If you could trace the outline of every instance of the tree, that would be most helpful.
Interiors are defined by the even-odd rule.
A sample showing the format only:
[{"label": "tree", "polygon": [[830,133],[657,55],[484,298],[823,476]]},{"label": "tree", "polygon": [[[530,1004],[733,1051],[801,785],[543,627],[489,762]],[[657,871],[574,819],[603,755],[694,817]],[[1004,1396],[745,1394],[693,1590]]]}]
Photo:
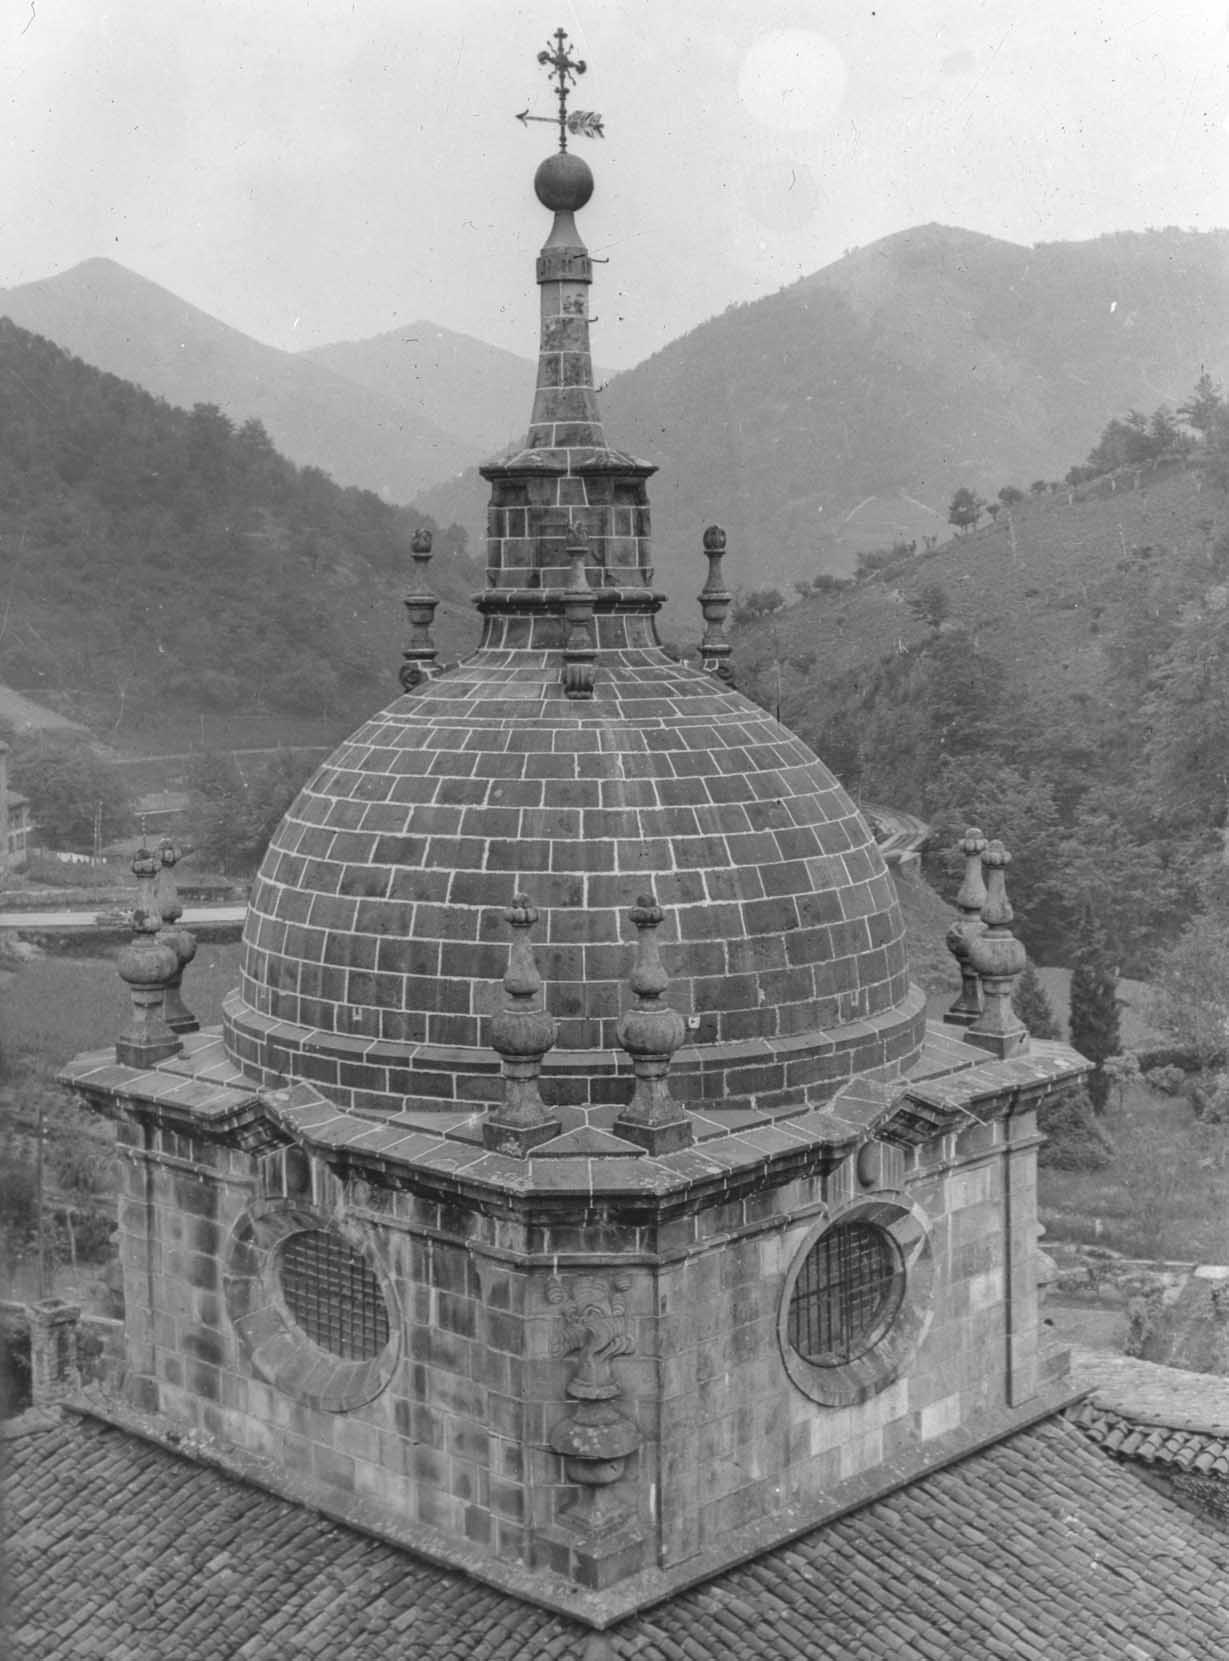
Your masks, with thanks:
[{"label": "tree", "polygon": [[954,494],[948,509],[948,521],[962,534],[968,534],[977,524],[985,510],[986,503],[967,487],[960,487]]},{"label": "tree", "polygon": [[921,809],[933,826],[924,857],[924,868],[941,893],[953,893],[961,880],[964,860],[954,849],[966,826],[979,824],[989,836],[1001,839],[1013,855],[1009,873],[1010,900],[1016,915],[1016,930],[1033,956],[1051,962],[1057,941],[1056,898],[1052,872],[1053,842],[1058,817],[1050,780],[1040,770],[1027,773],[983,753],[947,761],[932,772]]},{"label": "tree", "polygon": [[925,584],[908,603],[911,610],[918,619],[937,631],[941,629],[942,625],[951,615],[952,607],[949,593],[939,581],[933,581]]},{"label": "tree", "polygon": [[1132,1051],[1127,1051],[1120,1054],[1111,1056],[1105,1059],[1102,1069],[1106,1078],[1117,1092],[1117,1103],[1119,1111],[1123,1111],[1127,1089],[1141,1081],[1141,1070],[1138,1055]]},{"label": "tree", "polygon": [[1117,974],[1109,959],[1104,936],[1094,917],[1090,914],[1084,919],[1077,946],[1071,982],[1069,1028],[1071,1044],[1095,1066],[1087,1081],[1088,1092],[1096,1111],[1104,1113],[1111,1081],[1102,1067],[1107,1058],[1120,1053],[1119,1006],[1117,995]]},{"label": "tree", "polygon": [[734,621],[740,623],[755,621],[772,614],[785,606],[785,598],[777,588],[764,588],[750,591],[741,598],[734,608],[733,615]]},{"label": "tree", "polygon": [[1114,418],[1105,427],[1097,444],[1087,457],[1088,476],[1104,474],[1122,466],[1137,465],[1160,453],[1163,444],[1153,435],[1148,417],[1134,408],[1123,418]]},{"label": "tree", "polygon": [[1181,1047],[1191,1050],[1201,1069],[1207,1069],[1219,1062],[1229,1047],[1229,912],[1219,909],[1195,915],[1174,945],[1159,958],[1153,977],[1154,994],[1149,1012],[1153,1020]]},{"label": "tree", "polygon": [[1053,874],[1068,929],[1073,939],[1079,938],[1081,919],[1095,915],[1110,960],[1132,972],[1146,972],[1148,955],[1158,937],[1172,930],[1172,919],[1190,911],[1195,882],[1190,848],[1171,835],[1167,838],[1140,808],[1138,789],[1095,784],[1079,801],[1067,831],[1059,836],[1054,852]]},{"label": "tree", "polygon": [[100,815],[103,839],[109,841],[127,832],[132,822],[128,792],[120,770],[106,763],[77,735],[64,738],[44,732],[16,742],[12,759],[12,786],[30,797],[31,819],[36,829],[38,843],[49,848],[71,848],[84,851],[93,847],[95,824]]},{"label": "tree", "polygon": [[1165,805],[1166,818],[1178,823],[1221,823],[1229,805],[1229,608],[1209,606],[1185,625],[1158,665],[1143,710],[1149,736],[1147,753],[1155,799]]},{"label": "tree", "polygon": [[1062,1090],[1044,1100],[1038,1113],[1038,1129],[1046,1139],[1037,1157],[1041,1166],[1064,1170],[1086,1171],[1104,1169],[1114,1157],[1114,1145],[1096,1117],[1086,1089],[1078,1086]]},{"label": "tree", "polygon": [[1218,382],[1205,370],[1201,374],[1191,394],[1177,410],[1177,416],[1206,440],[1225,409],[1224,394]]},{"label": "tree", "polygon": [[1012,1006],[1032,1037],[1044,1040],[1059,1040],[1062,1036],[1057,1019],[1035,966],[1030,960],[1016,982],[1012,997]]},{"label": "tree", "polygon": [[1009,508],[1025,499],[1024,492],[1014,485],[1008,485],[1001,488],[997,493],[999,502]]},{"label": "tree", "polygon": [[1163,405],[1154,411],[1149,424],[1149,435],[1155,454],[1159,456],[1168,455],[1181,450],[1184,444],[1183,436],[1173,416]]},{"label": "tree", "polygon": [[201,862],[227,875],[247,875],[256,869],[272,835],[303,782],[305,764],[290,751],[279,752],[264,768],[244,780],[230,757],[203,756],[195,766],[190,781],[193,793],[196,846]]},{"label": "tree", "polygon": [[1030,494],[1037,497],[1047,493],[1050,487],[1047,481],[1039,479],[1032,482],[1029,488]]}]

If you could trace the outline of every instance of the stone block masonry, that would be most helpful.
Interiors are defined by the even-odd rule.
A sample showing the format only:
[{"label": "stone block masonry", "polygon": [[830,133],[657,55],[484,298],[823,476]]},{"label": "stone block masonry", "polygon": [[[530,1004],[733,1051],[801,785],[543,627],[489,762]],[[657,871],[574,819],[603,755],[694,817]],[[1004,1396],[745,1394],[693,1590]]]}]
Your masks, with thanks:
[{"label": "stone block masonry", "polygon": [[[127,1138],[128,1187],[120,1219],[128,1321],[127,1388],[133,1403],[272,1461],[334,1500],[347,1496],[507,1561],[597,1588],[655,1565],[674,1570],[788,1506],[820,1504],[832,1490],[992,1417],[1018,1395],[1011,1340],[1036,1313],[1015,1308],[1004,1221],[1008,1168],[1034,1141],[1027,1117],[978,1125],[915,1150],[884,1146],[868,1190],[853,1157],[781,1180],[765,1165],[753,1181],[636,1206],[617,1227],[583,1196],[517,1205],[340,1176],[292,1145],[251,1154],[169,1128]],[[859,1375],[843,1405],[817,1400],[790,1377],[782,1313],[796,1266],[819,1234],[842,1219],[900,1213],[921,1218],[903,1294],[907,1340],[891,1355],[892,1376]],[[589,1339],[563,1331],[559,1304],[598,1304],[601,1343],[614,1339],[615,1408],[635,1441],[606,1503],[609,1531],[578,1526],[584,1494],[551,1444],[577,1407],[568,1392]],[[386,1318],[367,1355],[352,1359],[329,1350],[328,1320],[286,1280],[286,1241],[328,1235],[366,1265]]]},{"label": "stone block masonry", "polygon": [[618,1102],[628,1093],[613,1056],[632,955],[628,909],[647,886],[667,914],[661,934],[674,1004],[694,1022],[676,1068],[682,1094],[716,1095],[711,1075],[737,1069],[741,1045],[747,1077],[721,1081],[726,1098],[790,1092],[797,1101],[827,1100],[848,1077],[916,1055],[922,1036],[921,1008],[910,1004],[903,927],[891,879],[867,830],[841,788],[798,740],[713,678],[663,658],[649,665],[621,652],[619,680],[599,678],[590,716],[577,717],[541,658],[475,665],[433,682],[369,723],[314,776],[277,832],[252,895],[239,997],[227,1009],[232,1049],[254,1078],[307,1077],[346,1106],[387,1111],[406,1102],[450,1112],[491,1101],[490,1018],[498,1007],[502,914],[521,890],[542,913],[536,953],[560,1039],[544,1070],[548,1102],[569,1100],[569,1071]]}]

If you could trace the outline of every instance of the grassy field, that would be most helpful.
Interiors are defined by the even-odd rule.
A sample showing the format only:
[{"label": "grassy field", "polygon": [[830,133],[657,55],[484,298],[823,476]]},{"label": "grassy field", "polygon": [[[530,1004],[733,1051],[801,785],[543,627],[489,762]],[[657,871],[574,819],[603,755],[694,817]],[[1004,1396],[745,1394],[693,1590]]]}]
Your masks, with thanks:
[{"label": "grassy field", "polygon": [[[45,955],[31,960],[10,973],[0,996],[0,1053],[11,1066],[25,1057],[37,1057],[53,1068],[78,1051],[99,1048],[113,1041],[130,1011],[127,991],[111,959]],[[236,944],[202,945],[184,977],[184,999],[204,1026],[220,1022],[222,997],[238,982],[240,946]]]},{"label": "grassy field", "polygon": [[1131,1256],[1229,1264],[1229,1125],[1200,1125],[1186,1099],[1164,1097],[1141,1085],[1129,1089],[1121,1106],[1114,1091],[1104,1124],[1115,1144],[1115,1158],[1103,1171],[1071,1172],[1042,1168],[1039,1174],[1039,1210],[1050,1239],[1100,1244]]}]

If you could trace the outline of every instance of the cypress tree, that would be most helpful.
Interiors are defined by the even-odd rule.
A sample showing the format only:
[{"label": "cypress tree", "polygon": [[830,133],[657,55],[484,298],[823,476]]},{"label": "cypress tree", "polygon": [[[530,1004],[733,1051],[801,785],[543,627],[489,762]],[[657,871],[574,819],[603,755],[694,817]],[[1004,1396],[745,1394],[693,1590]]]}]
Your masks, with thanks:
[{"label": "cypress tree", "polygon": [[1016,1013],[1032,1037],[1045,1040],[1056,1040],[1062,1037],[1055,1013],[1035,967],[1030,960],[1018,979],[1013,992],[1012,1002]]},{"label": "cypress tree", "polygon": [[1070,992],[1070,1041],[1078,1051],[1096,1065],[1087,1082],[1088,1093],[1098,1114],[1105,1112],[1111,1080],[1104,1074],[1102,1064],[1110,1056],[1121,1052],[1116,970],[1110,961],[1104,935],[1091,917],[1086,917],[1078,935]]}]

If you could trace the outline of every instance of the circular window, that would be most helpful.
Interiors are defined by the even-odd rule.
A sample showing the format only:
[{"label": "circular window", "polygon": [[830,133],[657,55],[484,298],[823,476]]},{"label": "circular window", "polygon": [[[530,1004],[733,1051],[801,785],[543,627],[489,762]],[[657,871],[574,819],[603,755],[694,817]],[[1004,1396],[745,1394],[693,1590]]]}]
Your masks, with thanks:
[{"label": "circular window", "polygon": [[899,1307],[904,1287],[903,1258],[893,1237],[877,1225],[858,1220],[841,1223],[829,1229],[808,1252],[797,1277],[789,1304],[787,1341],[809,1364],[831,1367],[847,1364],[874,1344]]},{"label": "circular window", "polygon": [[387,1387],[399,1358],[401,1321],[395,1293],[362,1231],[346,1221],[323,1218],[310,1207],[284,1198],[257,1203],[237,1220],[228,1243],[224,1287],[228,1311],[242,1350],[255,1374],[302,1401],[330,1412],[350,1411],[365,1404]]},{"label": "circular window", "polygon": [[924,1215],[903,1195],[882,1194],[854,1205],[814,1226],[804,1238],[785,1279],[779,1317],[779,1341],[785,1367],[795,1385],[823,1405],[844,1406],[867,1400],[894,1380],[912,1358],[928,1326],[933,1302],[933,1261]]},{"label": "circular window", "polygon": [[342,1359],[364,1361],[378,1356],[389,1340],[388,1311],[379,1285],[365,1258],[337,1235],[316,1228],[289,1236],[278,1253],[278,1283],[290,1314],[312,1341]]}]

